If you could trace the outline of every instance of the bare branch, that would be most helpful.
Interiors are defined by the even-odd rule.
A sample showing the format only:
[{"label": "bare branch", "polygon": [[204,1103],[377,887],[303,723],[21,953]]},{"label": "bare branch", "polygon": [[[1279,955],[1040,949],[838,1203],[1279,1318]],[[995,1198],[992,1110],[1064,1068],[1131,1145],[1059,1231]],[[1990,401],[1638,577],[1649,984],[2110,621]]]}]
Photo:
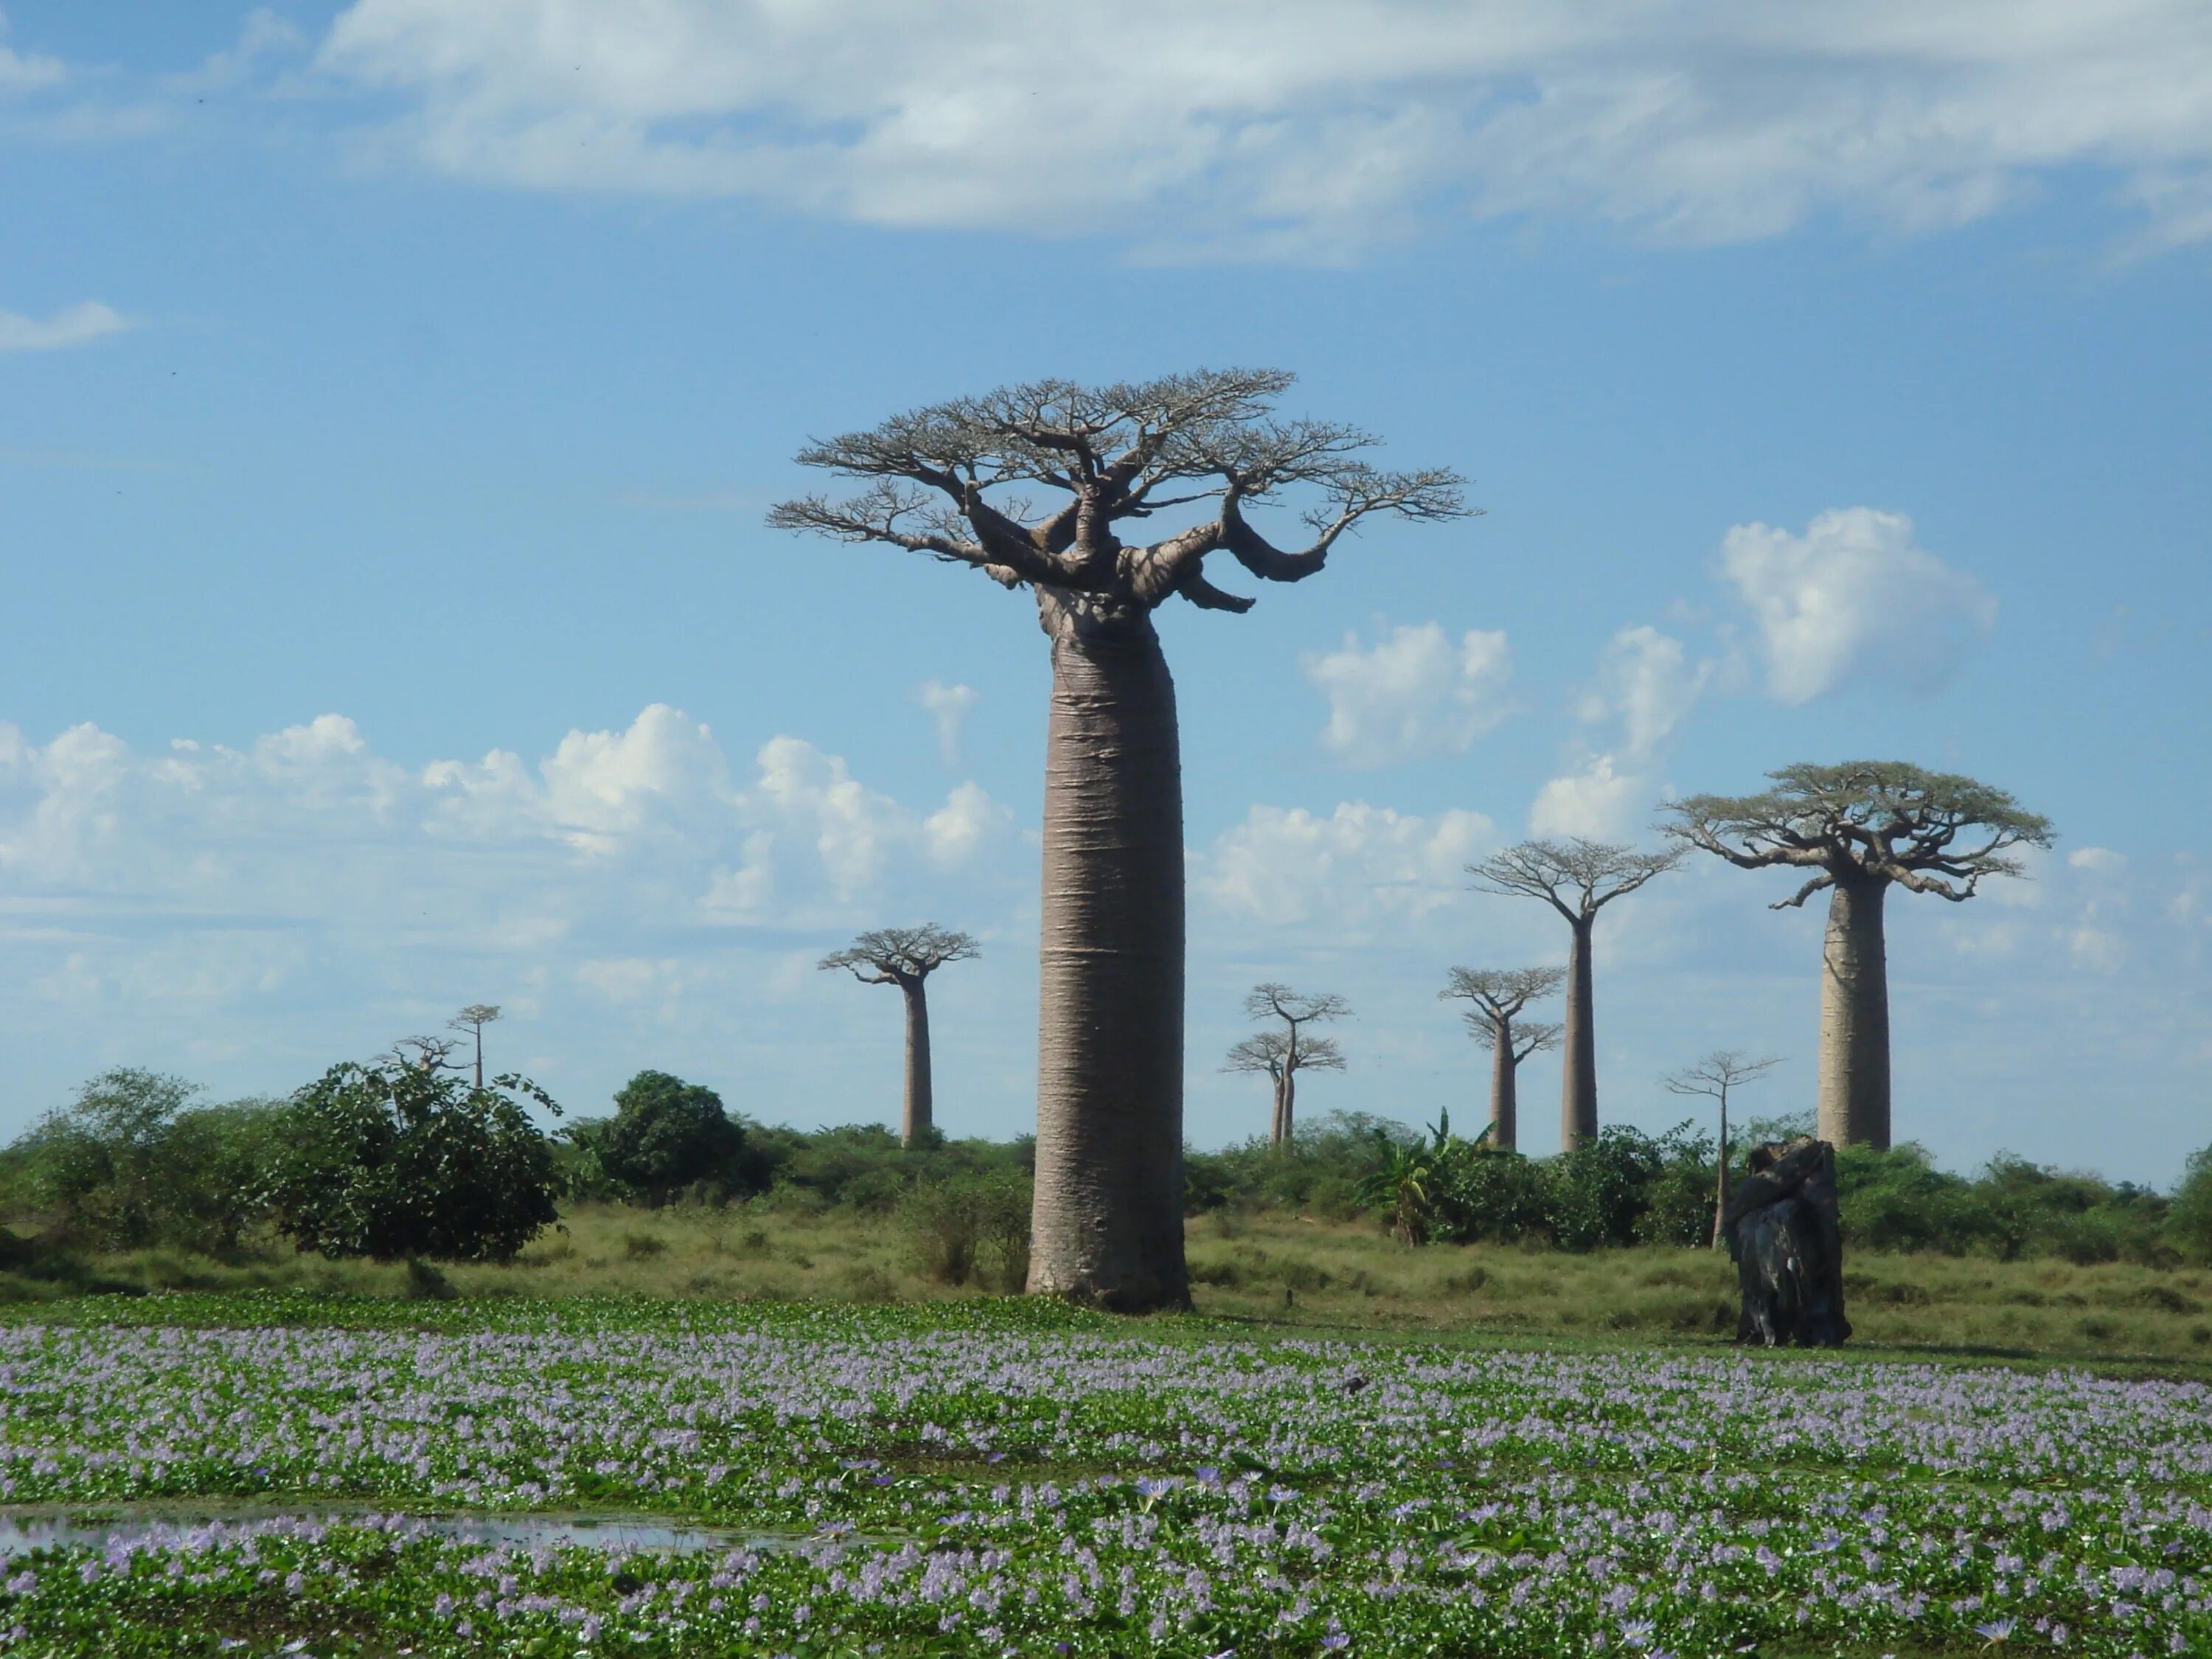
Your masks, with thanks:
[{"label": "bare branch", "polygon": [[1782,1062],[1780,1056],[1751,1057],[1739,1050],[1718,1049],[1662,1079],[1668,1091],[1681,1096],[1699,1095],[1721,1099],[1730,1091],[1759,1077]]},{"label": "bare branch", "polygon": [[971,936],[927,923],[917,927],[877,929],[860,934],[850,946],[823,957],[817,965],[821,969],[848,969],[864,983],[919,983],[944,964],[980,956],[980,945]]},{"label": "bare branch", "polygon": [[1634,891],[1655,878],[1678,867],[1686,854],[1679,847],[1657,853],[1640,853],[1627,846],[1576,838],[1536,839],[1516,844],[1467,868],[1478,891],[1543,899],[1572,922],[1590,919],[1607,903]]}]

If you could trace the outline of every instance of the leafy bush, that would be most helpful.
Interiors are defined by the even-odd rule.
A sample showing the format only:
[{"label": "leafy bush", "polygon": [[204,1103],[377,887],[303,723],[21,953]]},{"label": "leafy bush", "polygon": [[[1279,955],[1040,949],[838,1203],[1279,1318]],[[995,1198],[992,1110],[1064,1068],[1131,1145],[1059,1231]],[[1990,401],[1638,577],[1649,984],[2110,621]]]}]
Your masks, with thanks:
[{"label": "leafy bush", "polygon": [[281,1112],[269,1102],[192,1108],[198,1087],[172,1076],[125,1066],[88,1081],[71,1104],[52,1114],[9,1150],[12,1206],[40,1213],[49,1220],[46,1243],[115,1250],[167,1246],[215,1252],[234,1249],[244,1231],[265,1213],[267,1174],[282,1139]]},{"label": "leafy bush", "polygon": [[616,1115],[597,1139],[594,1149],[605,1174],[658,1208],[684,1188],[708,1183],[733,1195],[752,1190],[745,1127],[730,1118],[714,1091],[649,1068],[638,1073],[615,1095]]},{"label": "leafy bush", "polygon": [[2172,1248],[2185,1259],[2200,1264],[2212,1265],[2212,1146],[2195,1152],[2188,1160],[2185,1175],[2172,1200],[2166,1223],[2166,1236]]},{"label": "leafy bush", "polygon": [[901,1214],[914,1238],[926,1271],[940,1282],[955,1285],[981,1282],[1008,1291],[1020,1291],[1028,1278],[1033,1181],[1011,1170],[968,1174],[914,1187],[900,1203]]},{"label": "leafy bush", "polygon": [[383,1061],[375,1065],[341,1064],[295,1096],[287,1115],[290,1145],[277,1170],[271,1194],[278,1224],[301,1249],[329,1256],[506,1261],[556,1219],[556,1177],[550,1144],[526,1114],[524,1098],[558,1113],[550,1098],[525,1079],[506,1075],[479,1090],[456,1074],[432,1067]]}]

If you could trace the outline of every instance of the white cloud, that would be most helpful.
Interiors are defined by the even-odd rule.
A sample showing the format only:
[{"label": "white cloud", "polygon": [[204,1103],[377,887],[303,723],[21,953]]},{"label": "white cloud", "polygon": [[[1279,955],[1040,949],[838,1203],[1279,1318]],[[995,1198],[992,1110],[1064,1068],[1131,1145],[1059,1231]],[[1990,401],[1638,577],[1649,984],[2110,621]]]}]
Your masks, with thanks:
[{"label": "white cloud", "polygon": [[1194,862],[1193,887],[1210,905],[1227,914],[1276,926],[1321,921],[1338,934],[1419,920],[1454,902],[1467,888],[1464,866],[1495,846],[1492,821],[1480,813],[1454,808],[1429,819],[1352,801],[1320,817],[1306,810],[1257,805]]},{"label": "white cloud", "polygon": [[1801,537],[1760,523],[1735,526],[1722,542],[1720,569],[1751,609],[1760,629],[1768,692],[1786,704],[1802,704],[1858,680],[1925,693],[1948,684],[1965,654],[1993,625],[1996,602],[1979,583],[1916,544],[1908,517],[1862,507],[1822,513]]},{"label": "white cloud", "polygon": [[64,65],[52,58],[18,53],[6,45],[9,25],[4,10],[0,10],[0,94],[25,93],[52,85],[64,78]]},{"label": "white cloud", "polygon": [[334,929],[370,951],[407,939],[494,953],[623,937],[639,927],[682,929],[738,920],[791,927],[846,923],[887,894],[991,863],[981,855],[1013,834],[1006,811],[971,782],[960,785],[935,812],[917,812],[859,782],[842,759],[790,735],[762,744],[749,777],[735,775],[711,729],[664,705],[652,705],[621,732],[573,732],[534,769],[509,750],[410,769],[378,755],[351,720],[331,714],[263,737],[244,750],[184,742],[149,755],[88,724],[38,747],[0,725],[0,872],[12,914],[33,915],[44,931],[96,936],[117,915],[135,930]]},{"label": "white cloud", "polygon": [[932,678],[915,687],[915,697],[933,719],[941,757],[948,769],[959,764],[961,738],[967,717],[980,701],[980,693],[963,684],[948,685]]},{"label": "white cloud", "polygon": [[43,319],[0,310],[0,354],[60,349],[82,344],[134,327],[136,323],[101,302],[88,301],[71,306]]},{"label": "white cloud", "polygon": [[2127,869],[2129,861],[2125,856],[2112,849],[2092,846],[2075,849],[2068,855],[2067,862],[2070,866],[2101,874],[2117,874]]},{"label": "white cloud", "polygon": [[1430,754],[1462,751],[1513,711],[1505,696],[1512,661],[1503,631],[1468,631],[1455,645],[1437,622],[1416,626],[1400,626],[1371,647],[1364,647],[1350,633],[1339,651],[1304,656],[1300,667],[1309,680],[1328,696],[1331,713],[1319,738],[1323,747],[1345,764],[1359,769],[1385,766]]},{"label": "white cloud", "polygon": [[1597,670],[1577,708],[1578,718],[1593,728],[1612,727],[1608,740],[1587,747],[1568,772],[1543,784],[1530,811],[1530,833],[1539,836],[1581,836],[1612,842],[1631,837],[1650,810],[1658,788],[1653,766],[1665,744],[1719,675],[1723,665],[1711,659],[1692,664],[1683,642],[1646,624],[1617,632],[1601,654]]},{"label": "white cloud", "polygon": [[750,196],[865,222],[1072,234],[1116,229],[1183,248],[1340,258],[1441,203],[1473,215],[1567,215],[1634,225],[1673,240],[1718,242],[1774,234],[1832,208],[1908,230],[1954,225],[1995,211],[2068,170],[2094,169],[2167,240],[2212,234],[2212,62],[2196,0],[1878,0],[1848,7],[1775,7],[1753,0],[1560,0],[1544,7],[1473,7],[1430,0],[1137,0],[1112,10],[822,0],[806,6],[688,0],[614,9],[560,0],[357,0],[336,21],[319,53],[325,70],[409,100],[392,138],[441,171],[529,188]]}]

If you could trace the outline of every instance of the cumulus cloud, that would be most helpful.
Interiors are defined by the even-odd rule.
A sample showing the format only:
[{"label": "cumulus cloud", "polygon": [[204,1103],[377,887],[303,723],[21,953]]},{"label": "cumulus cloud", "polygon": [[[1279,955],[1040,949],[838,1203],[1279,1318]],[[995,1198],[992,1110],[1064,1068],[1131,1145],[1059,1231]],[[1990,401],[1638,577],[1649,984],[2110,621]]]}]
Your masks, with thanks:
[{"label": "cumulus cloud", "polygon": [[1466,890],[1465,866],[1496,844],[1492,822],[1480,813],[1454,808],[1427,818],[1358,802],[1341,803],[1326,817],[1304,810],[1257,805],[1194,862],[1193,885],[1207,904],[1231,916],[1279,926],[1322,921],[1338,936],[1425,918],[1455,901]]},{"label": "cumulus cloud", "polygon": [[1494,727],[1512,711],[1505,693],[1512,672],[1506,635],[1501,631],[1469,631],[1455,643],[1437,622],[1416,626],[1400,626],[1370,647],[1362,647],[1356,635],[1347,634],[1340,650],[1303,657],[1301,671],[1330,701],[1330,719],[1319,735],[1322,747],[1346,766],[1363,769],[1389,765],[1429,754],[1464,751],[1477,737]]},{"label": "cumulus cloud", "polygon": [[71,306],[41,319],[0,310],[0,354],[61,349],[82,344],[136,326],[133,321],[103,303],[88,301]]},{"label": "cumulus cloud", "polygon": [[1630,836],[1650,810],[1657,787],[1653,769],[1666,743],[1717,678],[1723,665],[1712,659],[1692,663],[1684,642],[1646,624],[1622,629],[1609,641],[1577,708],[1577,715],[1600,742],[1584,742],[1570,771],[1543,784],[1530,812],[1530,831],[1538,836],[1578,836],[1610,841]]},{"label": "cumulus cloud", "polygon": [[1990,631],[1996,604],[1982,585],[1917,544],[1910,518],[1862,507],[1822,513],[1800,535],[1759,523],[1735,526],[1723,540],[1720,570],[1751,610],[1759,629],[1769,694],[1784,703],[1800,705],[1854,682],[1868,680],[1926,694],[1948,683],[1966,652]]},{"label": "cumulus cloud", "polygon": [[933,811],[915,811],[855,780],[843,759],[792,735],[770,738],[744,771],[732,768],[711,729],[665,705],[652,705],[619,732],[572,732],[536,767],[509,750],[411,769],[377,754],[351,720],[331,714],[264,736],[243,749],[185,741],[145,754],[92,725],[77,726],[40,746],[0,724],[0,933],[79,945],[80,967],[129,934],[133,961],[160,963],[143,936],[184,939],[266,934],[295,941],[258,968],[226,944],[228,981],[306,968],[301,937],[341,938],[368,952],[425,942],[478,953],[583,951],[578,980],[611,997],[626,981],[590,963],[647,958],[602,947],[645,931],[680,932],[735,921],[789,927],[848,925],[887,896],[992,863],[982,855],[1014,834],[1007,813],[974,784],[963,783]]},{"label": "cumulus cloud", "polygon": [[0,10],[0,95],[25,93],[52,86],[64,78],[64,66],[53,58],[17,52],[8,46],[9,24],[4,10]]},{"label": "cumulus cloud", "polygon": [[1474,216],[1565,215],[1633,225],[1669,240],[1716,242],[1773,235],[1832,208],[1908,230],[1954,225],[1994,212],[2068,170],[2092,169],[2165,240],[2212,234],[2212,70],[2195,0],[1967,0],[1937,9],[1905,0],[1838,8],[1571,0],[1536,8],[1464,7],[1432,0],[1230,0],[1204,8],[1143,0],[1109,10],[1002,7],[967,0],[922,9],[833,0],[798,7],[702,0],[599,9],[562,0],[356,0],[336,20],[319,54],[326,72],[404,100],[393,140],[441,171],[520,187],[755,198],[867,222],[1072,234],[1117,230],[1177,248],[1340,258],[1442,204]]},{"label": "cumulus cloud", "polygon": [[961,739],[967,718],[980,700],[980,693],[963,684],[948,685],[932,678],[915,688],[915,698],[933,719],[942,760],[948,768],[958,766]]},{"label": "cumulus cloud", "polygon": [[2102,874],[2117,874],[2127,869],[2129,861],[2125,856],[2112,849],[2100,847],[2089,846],[2075,849],[2068,855],[2067,863],[2073,867]]}]

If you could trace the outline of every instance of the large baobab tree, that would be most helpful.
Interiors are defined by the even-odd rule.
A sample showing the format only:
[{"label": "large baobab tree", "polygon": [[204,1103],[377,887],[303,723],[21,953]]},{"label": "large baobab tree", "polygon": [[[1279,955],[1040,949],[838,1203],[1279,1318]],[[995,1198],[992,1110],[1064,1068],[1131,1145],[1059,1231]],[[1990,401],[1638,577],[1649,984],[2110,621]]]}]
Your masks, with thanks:
[{"label": "large baobab tree", "polygon": [[902,993],[906,1017],[902,1145],[911,1147],[934,1127],[930,1030],[926,991],[927,976],[948,963],[975,957],[981,951],[973,937],[928,923],[918,927],[878,929],[860,934],[850,946],[825,957],[817,965],[823,970],[847,969],[863,983],[896,986]]},{"label": "large baobab tree", "polygon": [[1833,1145],[1890,1146],[1891,1075],[1883,902],[1892,884],[1962,902],[1974,895],[1983,877],[2021,873],[2008,849],[2022,844],[2048,848],[2052,833],[2047,818],[2022,811],[2011,795],[1972,780],[1897,762],[1854,762],[1833,766],[1798,764],[1769,774],[1773,788],[1746,798],[1698,795],[1671,805],[1667,832],[1686,847],[1702,848],[1743,868],[1790,867],[1811,872],[1799,890],[1770,908],[1797,908],[1822,889],[1832,890],[1824,951],[1818,1097],[1818,1134]]},{"label": "large baobab tree", "polygon": [[1561,1150],[1570,1152],[1597,1136],[1598,1117],[1595,1050],[1592,945],[1595,925],[1601,908],[1680,865],[1681,849],[1641,854],[1632,848],[1576,837],[1525,841],[1467,868],[1479,890],[1544,900],[1570,926],[1563,1038]]},{"label": "large baobab tree", "polygon": [[1304,994],[1276,981],[1257,985],[1246,999],[1245,1013],[1255,1020],[1279,1020],[1282,1028],[1255,1033],[1231,1047],[1224,1071],[1266,1073],[1273,1084],[1270,1142],[1277,1150],[1287,1146],[1293,1137],[1296,1079],[1300,1071],[1344,1070],[1346,1061],[1334,1038],[1303,1034],[1304,1025],[1350,1017],[1351,1008],[1343,998],[1333,994]]},{"label": "large baobab tree", "polygon": [[1778,1057],[1752,1058],[1735,1050],[1717,1050],[1663,1079],[1664,1085],[1674,1095],[1711,1097],[1718,1102],[1719,1125],[1714,1221],[1711,1248],[1720,1250],[1725,1243],[1724,1222],[1729,1194],[1729,1102],[1731,1091],[1761,1076],[1781,1062]]},{"label": "large baobab tree", "polygon": [[[771,512],[772,525],[858,542],[884,543],[966,568],[1032,597],[1053,657],[1043,818],[1039,1083],[1031,1289],[1134,1310],[1188,1302],[1181,1204],[1185,873],[1175,694],[1152,613],[1176,595],[1203,610],[1243,613],[1254,603],[1209,580],[1206,558],[1224,553],[1260,580],[1294,582],[1320,572],[1339,538],[1376,514],[1435,521],[1463,514],[1460,479],[1449,471],[1382,471],[1361,457],[1374,440],[1348,425],[1276,417],[1273,407],[1292,378],[1274,371],[1196,372],[1140,384],[1089,387],[1049,380],[935,404],[804,449],[798,459],[857,481],[850,494],[790,500]],[[1306,501],[1304,546],[1280,548],[1253,526],[1250,513],[1293,496]],[[1176,509],[1194,509],[1198,520],[1147,539],[1122,539]]]},{"label": "large baobab tree", "polygon": [[1548,966],[1515,969],[1476,969],[1455,966],[1438,998],[1463,1000],[1472,1004],[1463,1013],[1471,1036],[1492,1054],[1489,1146],[1505,1151],[1517,1150],[1517,1070],[1532,1054],[1556,1047],[1564,1028],[1556,1023],[1519,1020],[1527,1006],[1557,991],[1565,977],[1565,969]]}]

